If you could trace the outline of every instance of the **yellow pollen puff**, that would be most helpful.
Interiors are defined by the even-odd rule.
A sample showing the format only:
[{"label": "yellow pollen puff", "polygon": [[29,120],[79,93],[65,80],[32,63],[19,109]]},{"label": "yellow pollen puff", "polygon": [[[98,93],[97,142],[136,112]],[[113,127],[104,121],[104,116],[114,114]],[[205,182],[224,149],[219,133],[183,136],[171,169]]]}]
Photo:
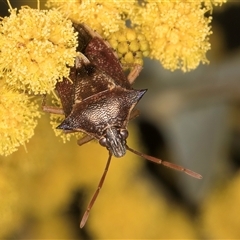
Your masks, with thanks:
[{"label": "yellow pollen puff", "polygon": [[136,56],[134,57],[138,59],[141,58],[139,59],[143,58],[143,52],[139,51],[137,51],[134,56]]},{"label": "yellow pollen puff", "polygon": [[141,41],[140,42],[140,50],[143,51],[149,50],[149,45],[147,41],[145,40]]},{"label": "yellow pollen puff", "polygon": [[143,63],[143,59],[142,61],[143,56],[148,56],[150,51],[149,45],[147,40],[146,40],[145,36],[134,29],[125,27],[117,32],[114,33],[109,36],[108,40],[111,46],[115,49],[122,64],[130,63],[132,64],[136,64]]},{"label": "yellow pollen puff", "polygon": [[125,27],[126,14],[134,9],[136,2],[135,0],[121,1],[97,1],[93,0],[85,1],[87,0],[81,1],[69,1],[47,0],[47,7],[57,7],[66,17],[71,19],[74,22],[81,23],[85,23],[93,29],[100,33],[104,38],[108,38],[113,32],[117,32],[120,29]]},{"label": "yellow pollen puff", "polygon": [[146,39],[145,35],[144,35],[140,33],[137,35],[137,39],[140,41],[146,40]]},{"label": "yellow pollen puff", "polygon": [[137,38],[137,34],[136,33],[133,29],[127,28],[126,33],[126,39],[131,42],[132,41],[136,39]]},{"label": "yellow pollen puff", "polygon": [[148,57],[150,55],[150,51],[143,51],[143,55],[144,57]]},{"label": "yellow pollen puff", "polygon": [[67,77],[69,74],[69,69],[67,66],[73,66],[76,54],[77,36],[73,29],[71,21],[66,19],[58,10],[38,10],[25,7],[18,10],[11,10],[9,17],[5,17],[0,24],[0,29],[1,37],[0,46],[1,50],[0,55],[0,76],[5,77],[7,84],[13,86],[17,89],[23,90],[35,94],[43,94],[51,92],[54,88],[57,81],[63,77]]},{"label": "yellow pollen puff", "polygon": [[122,54],[123,54],[128,52],[128,46],[127,42],[121,42],[118,44],[117,51]]},{"label": "yellow pollen puff", "polygon": [[120,31],[117,37],[118,41],[121,42],[126,42],[127,40],[126,36],[121,32]]},{"label": "yellow pollen puff", "polygon": [[37,120],[40,116],[38,109],[38,105],[33,102],[30,102],[29,97],[23,94],[24,93],[19,93],[4,86],[0,86],[0,155],[6,156],[16,151],[20,145],[24,145],[34,134],[34,130],[37,124]]},{"label": "yellow pollen puff", "polygon": [[118,41],[116,39],[112,38],[109,40],[109,42],[113,49],[116,49],[118,45]]},{"label": "yellow pollen puff", "polygon": [[205,13],[210,10],[210,7],[205,7],[218,2],[208,0],[204,1],[204,8],[200,0],[192,1],[148,1],[143,7],[138,10],[138,15],[134,14],[130,15],[131,23],[135,26],[137,31],[144,35],[149,46],[140,43],[140,50],[143,51],[143,55],[145,56],[149,54],[149,57],[159,60],[162,64],[164,68],[172,70],[179,69],[183,71],[188,71],[197,67],[201,62],[206,64],[206,53],[210,48],[208,36],[212,33],[209,24],[211,21],[211,17],[205,16]]},{"label": "yellow pollen puff", "polygon": [[132,52],[127,52],[124,57],[125,62],[128,63],[133,63],[134,62],[134,58]]},{"label": "yellow pollen puff", "polygon": [[139,42],[136,40],[132,40],[129,45],[129,50],[135,52],[139,50],[140,46]]},{"label": "yellow pollen puff", "polygon": [[141,58],[137,58],[134,60],[134,64],[139,65],[141,65],[142,67],[143,63],[143,59]]}]

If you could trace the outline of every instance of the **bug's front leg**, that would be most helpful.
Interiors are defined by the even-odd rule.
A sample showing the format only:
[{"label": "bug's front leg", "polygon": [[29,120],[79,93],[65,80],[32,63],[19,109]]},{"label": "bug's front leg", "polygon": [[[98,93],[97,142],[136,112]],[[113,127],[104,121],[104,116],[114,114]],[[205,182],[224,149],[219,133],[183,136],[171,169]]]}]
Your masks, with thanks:
[{"label": "bug's front leg", "polygon": [[83,137],[82,138],[77,140],[77,144],[80,146],[89,142],[93,140],[95,138],[89,135],[87,135]]},{"label": "bug's front leg", "polygon": [[64,115],[64,113],[63,109],[58,107],[52,106],[47,106],[46,103],[46,95],[43,95],[42,104],[42,109],[45,113],[46,112],[54,114],[57,114]]},{"label": "bug's front leg", "polygon": [[134,67],[128,75],[127,78],[130,84],[134,84],[133,83],[137,77],[138,77],[140,73],[143,68],[141,65],[134,65]]}]

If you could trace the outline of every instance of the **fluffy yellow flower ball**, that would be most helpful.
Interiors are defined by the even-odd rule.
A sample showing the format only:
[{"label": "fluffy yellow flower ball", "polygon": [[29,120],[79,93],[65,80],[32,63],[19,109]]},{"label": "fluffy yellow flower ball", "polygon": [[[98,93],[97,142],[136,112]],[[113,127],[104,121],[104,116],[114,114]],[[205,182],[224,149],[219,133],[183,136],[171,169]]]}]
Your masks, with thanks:
[{"label": "fluffy yellow flower ball", "polygon": [[4,155],[6,156],[17,150],[20,145],[24,145],[34,134],[34,129],[37,124],[37,120],[40,116],[40,113],[37,111],[39,107],[35,103],[30,101],[28,96],[18,92],[2,86],[0,89],[0,140],[0,155]]},{"label": "fluffy yellow flower ball", "polygon": [[69,74],[69,68],[66,66],[73,66],[76,54],[77,38],[76,34],[73,29],[71,21],[66,19],[58,10],[42,10],[32,9],[25,7],[18,11],[14,9],[10,10],[10,16],[3,18],[0,24],[0,77],[5,77],[7,84],[30,93],[39,94],[48,93],[54,89],[56,82],[64,76],[67,77]]}]

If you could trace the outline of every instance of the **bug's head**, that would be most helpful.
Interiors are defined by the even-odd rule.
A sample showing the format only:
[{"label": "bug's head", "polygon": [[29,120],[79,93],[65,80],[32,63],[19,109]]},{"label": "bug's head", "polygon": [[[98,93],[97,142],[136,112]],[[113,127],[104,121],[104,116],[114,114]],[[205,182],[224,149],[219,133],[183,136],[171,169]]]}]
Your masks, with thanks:
[{"label": "bug's head", "polygon": [[102,138],[99,141],[100,144],[108,149],[114,156],[119,158],[120,157],[124,156],[126,152],[126,140],[128,136],[128,131],[125,129],[121,129],[114,127],[110,127],[106,129],[104,134]]}]

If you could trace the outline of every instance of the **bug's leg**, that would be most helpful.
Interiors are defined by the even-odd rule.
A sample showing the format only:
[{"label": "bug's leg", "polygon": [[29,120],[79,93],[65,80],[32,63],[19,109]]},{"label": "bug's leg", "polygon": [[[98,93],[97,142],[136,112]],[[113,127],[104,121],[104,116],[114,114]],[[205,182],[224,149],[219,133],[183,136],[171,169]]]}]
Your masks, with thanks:
[{"label": "bug's leg", "polygon": [[151,156],[137,151],[133,149],[126,145],[126,149],[137,155],[155,163],[160,164],[166,167],[168,167],[177,171],[181,171],[190,176],[198,179],[202,179],[202,176],[199,174],[189,169],[185,168],[181,166],[170,162],[164,161],[162,160]]},{"label": "bug's leg", "polygon": [[140,111],[136,109],[135,109],[131,112],[129,120],[130,119],[131,120],[139,116],[140,115]]},{"label": "bug's leg", "polygon": [[140,65],[134,65],[134,67],[128,75],[127,78],[130,84],[134,84],[133,83],[140,73],[142,69],[142,66]]},{"label": "bug's leg", "polygon": [[89,203],[85,212],[80,223],[80,228],[83,228],[89,216],[90,211],[100,191],[104,182],[106,175],[108,171],[109,166],[111,161],[112,155],[110,151],[109,154],[109,155],[107,163],[105,167],[104,171],[97,188]]},{"label": "bug's leg", "polygon": [[45,112],[56,114],[64,115],[64,112],[62,108],[60,108],[53,106],[47,106],[46,103],[46,95],[43,95],[42,106],[42,110]]},{"label": "bug's leg", "polygon": [[77,140],[77,144],[80,146],[94,139],[92,136],[88,135],[87,135],[82,138]]}]

